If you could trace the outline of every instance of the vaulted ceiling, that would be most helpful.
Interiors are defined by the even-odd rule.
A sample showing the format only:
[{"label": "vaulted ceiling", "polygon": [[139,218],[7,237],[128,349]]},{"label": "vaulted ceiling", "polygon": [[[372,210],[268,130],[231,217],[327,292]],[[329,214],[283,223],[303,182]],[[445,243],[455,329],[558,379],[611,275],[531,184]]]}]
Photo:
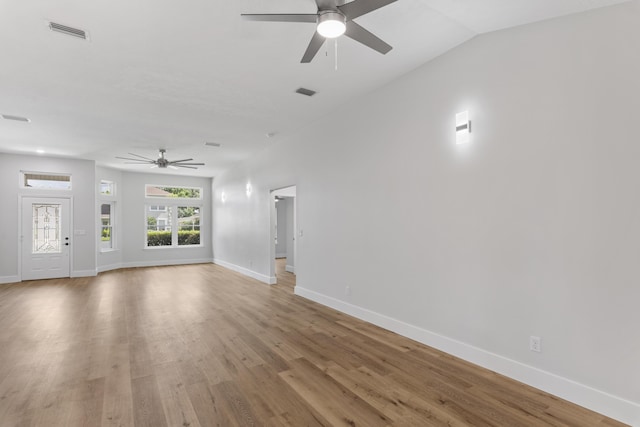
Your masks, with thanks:
[{"label": "vaulted ceiling", "polygon": [[[309,65],[299,62],[316,27],[309,23],[250,22],[241,20],[240,13],[316,13],[314,0],[197,0],[185,1],[119,0],[32,0],[0,3],[0,114],[29,118],[30,122],[0,119],[0,152],[32,154],[41,149],[48,155],[97,160],[98,164],[148,172],[147,166],[125,164],[114,156],[127,156],[128,151],[155,159],[159,148],[166,148],[168,159],[191,157],[207,164],[198,170],[162,171],[212,177],[298,128],[317,122],[335,107],[387,83],[477,35],[488,32],[622,2],[625,0],[400,0],[355,20],[394,48],[385,56],[343,36],[335,42],[327,42]],[[50,21],[87,31],[88,41],[49,30]],[[301,86],[318,92],[312,98],[294,93]],[[221,144],[216,148],[203,145],[206,141]]]}]

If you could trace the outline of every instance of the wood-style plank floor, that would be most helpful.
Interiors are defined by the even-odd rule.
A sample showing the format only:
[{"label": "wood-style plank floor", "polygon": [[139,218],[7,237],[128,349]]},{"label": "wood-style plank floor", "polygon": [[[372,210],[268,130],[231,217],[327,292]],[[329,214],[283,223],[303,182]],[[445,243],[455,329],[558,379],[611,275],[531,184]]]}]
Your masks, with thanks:
[{"label": "wood-style plank floor", "polygon": [[90,278],[38,281],[0,286],[0,426],[182,426],[433,426],[614,426],[622,424],[458,359],[294,295],[295,276],[285,272],[279,262],[279,284],[271,287],[212,264],[118,270]]}]

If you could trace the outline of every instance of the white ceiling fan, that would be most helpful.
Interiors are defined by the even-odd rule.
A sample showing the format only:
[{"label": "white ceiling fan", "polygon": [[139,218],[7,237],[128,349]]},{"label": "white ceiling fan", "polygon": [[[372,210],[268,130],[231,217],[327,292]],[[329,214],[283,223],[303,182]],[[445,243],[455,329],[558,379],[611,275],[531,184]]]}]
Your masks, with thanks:
[{"label": "white ceiling fan", "polygon": [[166,149],[159,149],[159,156],[156,160],[133,153],[128,153],[129,155],[137,157],[135,158],[129,158],[116,156],[117,159],[128,160],[125,164],[151,164],[152,167],[177,169],[180,168],[199,169],[194,166],[204,166],[204,163],[192,163],[192,158],[170,161],[165,157]]},{"label": "white ceiling fan", "polygon": [[345,4],[340,0],[315,0],[317,7],[317,12],[313,14],[240,14],[244,19],[255,21],[316,23],[316,30],[302,58],[301,63],[310,63],[327,38],[336,38],[344,34],[348,37],[359,42],[372,49],[384,54],[388,53],[393,48],[382,40],[352,20],[397,1],[398,0],[355,0]]}]

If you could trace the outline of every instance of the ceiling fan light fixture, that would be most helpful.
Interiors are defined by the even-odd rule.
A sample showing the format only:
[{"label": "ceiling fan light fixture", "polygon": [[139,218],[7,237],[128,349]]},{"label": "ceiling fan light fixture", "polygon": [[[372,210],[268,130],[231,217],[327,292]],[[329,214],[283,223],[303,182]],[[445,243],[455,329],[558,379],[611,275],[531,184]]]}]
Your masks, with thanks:
[{"label": "ceiling fan light fixture", "polygon": [[318,19],[317,32],[325,38],[336,38],[344,34],[346,30],[346,19],[344,15],[336,11],[328,11],[319,13]]}]

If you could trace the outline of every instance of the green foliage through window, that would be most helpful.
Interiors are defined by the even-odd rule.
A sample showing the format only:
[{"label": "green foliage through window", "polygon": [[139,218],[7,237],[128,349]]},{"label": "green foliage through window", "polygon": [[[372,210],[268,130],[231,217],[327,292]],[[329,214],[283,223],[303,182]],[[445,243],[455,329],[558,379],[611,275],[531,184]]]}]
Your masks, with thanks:
[{"label": "green foliage through window", "polygon": [[[171,231],[147,231],[147,246],[151,247],[168,246],[172,246],[172,235]],[[178,245],[200,245],[200,234],[199,230],[191,230],[189,231],[178,231]]]},{"label": "green foliage through window", "polygon": [[171,246],[172,235],[171,231],[147,231],[147,246],[151,247],[162,246]]}]

